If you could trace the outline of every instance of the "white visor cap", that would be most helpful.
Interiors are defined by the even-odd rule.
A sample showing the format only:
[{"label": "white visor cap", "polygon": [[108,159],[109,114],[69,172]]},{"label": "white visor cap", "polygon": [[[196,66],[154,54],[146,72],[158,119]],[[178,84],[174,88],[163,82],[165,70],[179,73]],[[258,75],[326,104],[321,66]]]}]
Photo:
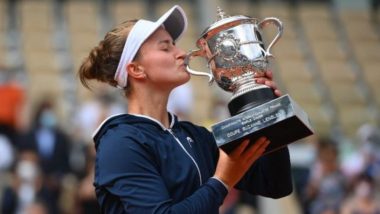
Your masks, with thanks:
[{"label": "white visor cap", "polygon": [[126,67],[135,57],[142,44],[161,26],[164,26],[165,30],[170,34],[174,41],[178,40],[187,28],[187,20],[186,15],[181,6],[175,5],[158,19],[156,22],[140,19],[132,28],[128,36],[124,46],[123,50],[114,78],[117,82],[117,88],[124,89],[127,85],[128,71],[127,73]]}]

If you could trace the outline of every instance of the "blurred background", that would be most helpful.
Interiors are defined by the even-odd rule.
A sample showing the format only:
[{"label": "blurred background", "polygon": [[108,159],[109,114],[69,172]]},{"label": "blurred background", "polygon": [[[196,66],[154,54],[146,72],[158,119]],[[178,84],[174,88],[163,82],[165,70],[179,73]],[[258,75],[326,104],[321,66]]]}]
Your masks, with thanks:
[{"label": "blurred background", "polygon": [[[92,184],[94,152],[91,135],[101,121],[110,115],[126,111],[128,105],[120,91],[94,82],[92,92],[80,85],[76,73],[83,60],[113,26],[127,19],[140,18],[155,19],[176,3],[183,7],[189,18],[189,29],[177,45],[186,50],[196,49],[195,43],[202,31],[216,20],[216,9],[219,5],[228,15],[246,15],[261,19],[273,16],[278,18],[284,23],[284,35],[272,49],[275,58],[270,65],[280,89],[291,96],[308,114],[315,131],[315,135],[291,144],[290,149],[295,190],[292,195],[279,200],[250,196],[238,191],[231,191],[220,213],[380,213],[380,130],[380,23],[379,0],[287,0],[233,0],[172,0],[0,0],[0,213],[99,213]],[[206,78],[193,77],[189,83],[174,90],[169,101],[169,109],[184,119],[207,127],[229,116],[227,106],[230,94],[222,91],[215,85],[209,86]],[[276,33],[275,27],[267,27],[263,33],[264,40],[268,44]],[[205,61],[195,59],[192,65],[196,69],[207,71]]]}]

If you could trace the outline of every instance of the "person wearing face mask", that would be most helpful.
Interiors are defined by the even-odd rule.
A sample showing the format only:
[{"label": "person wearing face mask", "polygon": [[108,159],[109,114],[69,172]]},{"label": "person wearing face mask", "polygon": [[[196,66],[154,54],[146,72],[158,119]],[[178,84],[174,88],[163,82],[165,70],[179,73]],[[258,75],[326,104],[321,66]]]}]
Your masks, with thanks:
[{"label": "person wearing face mask", "polygon": [[40,168],[38,164],[39,159],[37,155],[34,151],[26,150],[22,151],[18,154],[18,158],[12,171],[11,183],[3,189],[0,213],[25,213],[27,207],[34,203],[37,200],[44,200],[49,197],[46,195],[42,185],[43,181],[43,176],[41,172]]},{"label": "person wearing face mask", "polygon": [[350,197],[345,200],[342,207],[342,214],[380,214],[380,199],[376,198],[375,191],[375,185],[373,178],[365,174],[362,174],[358,176],[353,189],[353,192]]},{"label": "person wearing face mask", "polygon": [[[128,113],[114,115],[105,120],[95,132],[94,137],[96,151],[95,174],[94,182],[97,198],[103,213],[217,213],[230,189],[235,187],[252,193],[274,198],[284,197],[292,192],[289,155],[287,147],[262,157],[261,156],[270,142],[264,135],[249,147],[249,141],[245,140],[235,150],[228,154],[218,148],[212,134],[206,129],[190,122],[178,121],[177,116],[167,111],[168,98],[171,91],[176,87],[189,81],[191,75],[186,71],[184,62],[185,52],[175,45],[187,27],[187,19],[181,7],[175,5],[155,22],[142,19],[126,21],[107,33],[105,37],[89,54],[79,69],[79,77],[84,86],[89,87],[89,80],[93,79],[121,89],[128,100]],[[272,80],[272,73],[265,76],[257,76],[257,81],[264,82],[274,89],[276,95],[281,95]]]},{"label": "person wearing face mask", "polygon": [[0,64],[0,127],[0,134],[3,135],[9,139],[12,146],[16,145],[20,133],[24,127],[23,126],[22,112],[24,111],[25,103],[25,91],[22,85],[17,81],[13,72]]},{"label": "person wearing face mask", "polygon": [[54,110],[54,106],[50,98],[47,98],[38,103],[31,128],[22,139],[21,150],[25,148],[34,150],[39,155],[41,167],[43,171],[46,175],[51,175],[56,174],[58,175],[66,173],[69,169],[68,162],[68,156],[70,144],[70,140],[68,136],[58,125],[58,120]]},{"label": "person wearing face mask", "polygon": [[347,190],[347,177],[345,177],[340,167],[339,151],[337,142],[330,138],[320,138],[317,142],[317,151],[315,163],[312,165],[309,177],[304,191],[303,199],[308,213],[314,214],[329,213],[341,213],[340,209]]},{"label": "person wearing face mask", "polygon": [[31,129],[23,136],[18,150],[30,150],[35,151],[39,158],[40,159],[39,164],[44,175],[44,186],[51,196],[52,202],[49,206],[49,212],[58,210],[58,201],[61,190],[61,181],[66,174],[70,169],[69,164],[70,138],[58,125],[58,120],[54,110],[54,105],[49,97],[40,102],[37,106]]}]

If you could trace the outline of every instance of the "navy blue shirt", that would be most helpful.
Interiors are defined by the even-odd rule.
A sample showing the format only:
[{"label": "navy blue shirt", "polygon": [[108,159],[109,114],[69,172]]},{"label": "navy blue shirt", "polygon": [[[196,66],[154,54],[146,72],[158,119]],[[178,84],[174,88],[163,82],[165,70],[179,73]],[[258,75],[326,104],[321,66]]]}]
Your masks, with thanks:
[{"label": "navy blue shirt", "polygon": [[[190,213],[218,213],[219,208],[228,192],[224,185],[219,181],[213,178],[219,155],[219,150],[211,133],[206,129],[187,122],[179,122],[174,115],[170,115],[170,128],[166,128],[159,122],[146,116],[138,115],[122,114],[107,119],[97,131],[94,137],[96,149],[95,178],[95,184],[97,198],[103,213],[179,213],[183,214]],[[291,193],[292,189],[290,170],[290,165],[288,149],[285,148],[259,158],[236,187],[252,193],[274,198],[282,197]]]}]

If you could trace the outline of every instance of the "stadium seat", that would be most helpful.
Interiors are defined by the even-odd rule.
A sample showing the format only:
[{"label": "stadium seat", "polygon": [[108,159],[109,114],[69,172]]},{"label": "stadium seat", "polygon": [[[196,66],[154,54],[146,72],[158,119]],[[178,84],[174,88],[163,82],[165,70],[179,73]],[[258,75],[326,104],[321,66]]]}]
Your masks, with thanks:
[{"label": "stadium seat", "polygon": [[0,1],[0,65],[5,65],[6,63],[6,28],[8,19],[6,7],[6,2],[2,1]]}]

